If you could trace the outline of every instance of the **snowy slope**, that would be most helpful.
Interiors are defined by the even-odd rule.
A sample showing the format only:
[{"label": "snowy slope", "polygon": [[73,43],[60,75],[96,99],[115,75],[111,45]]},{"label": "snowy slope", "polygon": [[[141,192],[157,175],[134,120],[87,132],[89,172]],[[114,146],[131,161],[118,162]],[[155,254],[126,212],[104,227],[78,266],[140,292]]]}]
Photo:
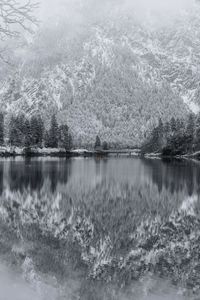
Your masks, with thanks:
[{"label": "snowy slope", "polygon": [[[53,29],[52,47],[47,47],[49,40],[45,33],[38,35],[33,43],[26,51],[26,59],[21,58],[22,64],[18,71],[3,83],[0,92],[0,98],[1,104],[8,116],[22,112],[31,115],[40,112],[48,122],[50,115],[56,111],[60,122],[67,122],[73,131],[75,140],[86,144],[93,143],[96,134],[100,134],[103,139],[116,143],[129,144],[133,145],[139,143],[156,123],[160,117],[164,120],[169,120],[172,116],[179,117],[184,116],[191,111],[197,114],[200,110],[199,90],[200,80],[200,9],[198,5],[188,12],[182,12],[170,23],[164,26],[157,26],[148,22],[139,22],[135,19],[115,13],[107,19],[94,24],[88,28],[82,30],[77,37],[68,38],[61,24]],[[55,30],[60,33],[55,34]],[[51,30],[47,35],[51,35]]]}]

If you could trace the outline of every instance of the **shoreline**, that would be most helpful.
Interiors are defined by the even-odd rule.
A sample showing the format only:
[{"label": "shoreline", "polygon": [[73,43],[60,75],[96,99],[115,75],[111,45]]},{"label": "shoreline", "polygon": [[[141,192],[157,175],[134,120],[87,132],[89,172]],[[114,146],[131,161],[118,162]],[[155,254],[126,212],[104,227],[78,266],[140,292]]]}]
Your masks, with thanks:
[{"label": "shoreline", "polygon": [[141,156],[148,159],[148,158],[151,159],[172,159],[181,160],[179,159],[191,160],[200,161],[200,152],[196,152],[194,153],[179,155],[172,155],[166,156],[168,155],[163,155],[160,153],[150,153],[142,154]]},{"label": "shoreline", "polygon": [[0,147],[0,157],[4,158],[19,157],[55,157],[62,158],[67,157],[65,158],[82,157],[136,157],[150,159],[172,159],[181,160],[179,159],[200,161],[200,152],[197,152],[189,154],[179,155],[175,155],[167,156],[160,153],[148,153],[142,154],[139,149],[135,150],[128,149],[120,150],[116,149],[106,150],[102,150],[94,151],[96,150],[78,149],[70,150],[70,151],[60,148],[30,148],[8,147]]},{"label": "shoreline", "polygon": [[0,147],[0,157],[44,157],[48,156],[55,157],[93,157],[122,156],[135,156],[139,157],[141,155],[140,154],[139,150],[131,149],[118,150],[114,149],[110,150],[94,150],[80,149],[66,150],[62,148],[31,148],[9,147],[5,146],[5,147],[1,146],[3,147]]}]

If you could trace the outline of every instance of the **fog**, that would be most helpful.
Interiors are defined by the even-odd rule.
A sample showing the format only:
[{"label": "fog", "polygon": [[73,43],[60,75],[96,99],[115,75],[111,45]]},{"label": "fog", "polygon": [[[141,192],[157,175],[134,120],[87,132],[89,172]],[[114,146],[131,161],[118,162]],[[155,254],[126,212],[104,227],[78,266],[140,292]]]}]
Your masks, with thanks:
[{"label": "fog", "polygon": [[146,13],[151,13],[155,15],[163,15],[167,17],[176,15],[178,13],[187,11],[194,7],[197,0],[156,0],[94,0],[54,0],[56,1],[48,0],[40,0],[40,9],[39,16],[43,21],[53,17],[61,17],[70,18],[74,23],[74,20],[78,21],[78,19],[87,16],[88,18],[92,16],[96,18],[97,17],[107,14],[111,14],[117,11],[123,13],[134,14],[141,18],[145,18]]},{"label": "fog", "polygon": [[[172,299],[177,300],[182,300],[186,299],[178,295],[176,289],[172,287],[169,283],[163,280],[145,278],[144,284],[143,288],[140,284],[135,287],[135,284],[129,288],[127,286],[127,290],[121,291],[119,289],[113,286],[110,286],[110,291],[109,288],[105,289],[103,287],[99,288],[98,283],[96,286],[96,290],[92,291],[88,290],[84,290],[84,295],[80,296],[80,293],[78,289],[74,291],[73,288],[78,287],[80,284],[77,276],[77,282],[73,279],[68,281],[60,290],[55,288],[53,285],[46,285],[47,278],[42,282],[38,282],[38,285],[36,286],[27,282],[19,273],[12,269],[7,267],[0,262],[0,300],[58,300],[89,299],[93,299],[94,294],[92,293],[97,293],[100,298],[102,294],[102,299],[109,300],[111,292],[115,288],[115,300],[131,300],[136,298],[136,296],[138,300],[168,300]],[[144,290],[149,288],[148,285],[156,290],[155,295],[153,292],[150,294],[145,292],[146,295],[144,295]],[[30,274],[30,277],[34,280],[33,274]]]}]

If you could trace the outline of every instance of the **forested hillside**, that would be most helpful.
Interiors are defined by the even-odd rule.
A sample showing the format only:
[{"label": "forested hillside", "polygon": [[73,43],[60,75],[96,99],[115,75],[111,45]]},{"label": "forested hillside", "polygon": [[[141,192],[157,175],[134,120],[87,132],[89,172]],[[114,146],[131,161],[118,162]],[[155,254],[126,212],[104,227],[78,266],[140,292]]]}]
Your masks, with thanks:
[{"label": "forested hillside", "polygon": [[175,119],[173,116],[170,122],[163,123],[160,118],[159,123],[152,131],[144,143],[142,147],[142,153],[158,153],[164,156],[172,156],[194,154],[199,155],[200,149],[200,113],[196,116],[191,113],[186,120],[180,119]]},{"label": "forested hillside", "polygon": [[75,144],[89,145],[93,144],[97,134],[104,140],[109,141],[111,145],[126,146],[140,145],[161,119],[163,123],[169,122],[172,117],[183,119],[191,112],[195,114],[199,112],[199,105],[200,31],[199,27],[200,17],[200,7],[196,1],[187,12],[180,9],[171,21],[157,22],[150,15],[139,18],[137,14],[130,10],[121,11],[120,9],[110,10],[110,6],[104,6],[103,16],[91,13],[92,16],[85,15],[85,6],[91,5],[92,1],[88,1],[79,8],[83,21],[70,24],[68,19],[52,19],[41,27],[31,40],[24,39],[21,47],[12,54],[12,62],[17,66],[8,70],[2,67],[6,75],[1,77],[0,103],[8,124],[11,117],[23,113],[29,118],[40,113],[48,127],[51,114],[56,113],[59,124],[66,124],[70,127]]}]

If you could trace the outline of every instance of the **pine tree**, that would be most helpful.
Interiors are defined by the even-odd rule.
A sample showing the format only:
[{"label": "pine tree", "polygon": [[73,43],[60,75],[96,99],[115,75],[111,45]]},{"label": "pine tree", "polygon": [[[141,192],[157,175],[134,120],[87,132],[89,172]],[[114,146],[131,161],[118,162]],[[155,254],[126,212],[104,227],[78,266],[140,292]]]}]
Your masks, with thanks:
[{"label": "pine tree", "polygon": [[56,148],[58,147],[59,135],[59,129],[57,121],[55,114],[54,114],[51,119],[51,123],[49,133],[49,144],[51,148]]},{"label": "pine tree", "polygon": [[9,143],[12,147],[14,145],[15,141],[15,132],[16,130],[14,126],[14,117],[11,117],[9,125]]},{"label": "pine tree", "polygon": [[194,150],[194,145],[195,129],[195,119],[194,114],[190,113],[192,114],[189,115],[188,122],[186,130],[186,135],[187,149],[190,153],[191,152]]},{"label": "pine tree", "polygon": [[44,133],[44,145],[46,148],[50,148],[51,147],[50,143],[49,132],[46,130]]},{"label": "pine tree", "polygon": [[44,123],[40,115],[38,118],[38,132],[37,139],[37,143],[39,147],[42,147],[44,135]]},{"label": "pine tree", "polygon": [[24,146],[27,148],[31,147],[32,143],[32,136],[31,127],[30,123],[28,119],[26,119],[24,125],[25,125],[24,136],[25,134],[24,139]]},{"label": "pine tree", "polygon": [[171,128],[170,127],[170,123],[168,122],[167,121],[165,125],[164,126],[164,130],[163,128],[164,134],[164,143],[163,141],[165,147],[167,145],[169,141]]},{"label": "pine tree", "polygon": [[152,132],[152,137],[151,142],[152,152],[160,150],[159,135],[159,130],[158,126],[154,128]]},{"label": "pine tree", "polygon": [[1,147],[4,143],[4,117],[3,113],[0,113],[0,145]]},{"label": "pine tree", "polygon": [[64,148],[69,151],[70,150],[72,145],[71,144],[71,136],[69,132],[69,129],[67,125],[61,125],[59,129],[60,133],[59,140],[60,147]]},{"label": "pine tree", "polygon": [[25,119],[24,115],[22,115],[15,117],[11,117],[9,127],[9,143],[13,146],[22,147],[24,146],[25,130]]},{"label": "pine tree", "polygon": [[32,116],[30,122],[31,139],[31,144],[32,146],[36,146],[37,144],[38,128],[38,121],[36,117],[34,116]]},{"label": "pine tree", "polygon": [[105,140],[102,145],[103,150],[108,150],[108,144]]},{"label": "pine tree", "polygon": [[101,141],[99,136],[97,134],[94,148],[96,149],[100,147],[101,147]]},{"label": "pine tree", "polygon": [[41,116],[38,117],[34,116],[31,119],[30,123],[31,131],[31,144],[34,146],[41,147],[43,142],[44,126]]},{"label": "pine tree", "polygon": [[160,117],[158,127],[158,147],[160,151],[164,145],[164,126],[162,121]]},{"label": "pine tree", "polygon": [[199,113],[196,120],[195,133],[195,149],[198,151],[200,151],[200,113]]},{"label": "pine tree", "polygon": [[73,147],[73,141],[72,136],[69,132],[69,149],[70,151]]},{"label": "pine tree", "polygon": [[176,121],[174,117],[172,117],[170,123],[171,135],[174,136],[172,135],[176,134]]}]

